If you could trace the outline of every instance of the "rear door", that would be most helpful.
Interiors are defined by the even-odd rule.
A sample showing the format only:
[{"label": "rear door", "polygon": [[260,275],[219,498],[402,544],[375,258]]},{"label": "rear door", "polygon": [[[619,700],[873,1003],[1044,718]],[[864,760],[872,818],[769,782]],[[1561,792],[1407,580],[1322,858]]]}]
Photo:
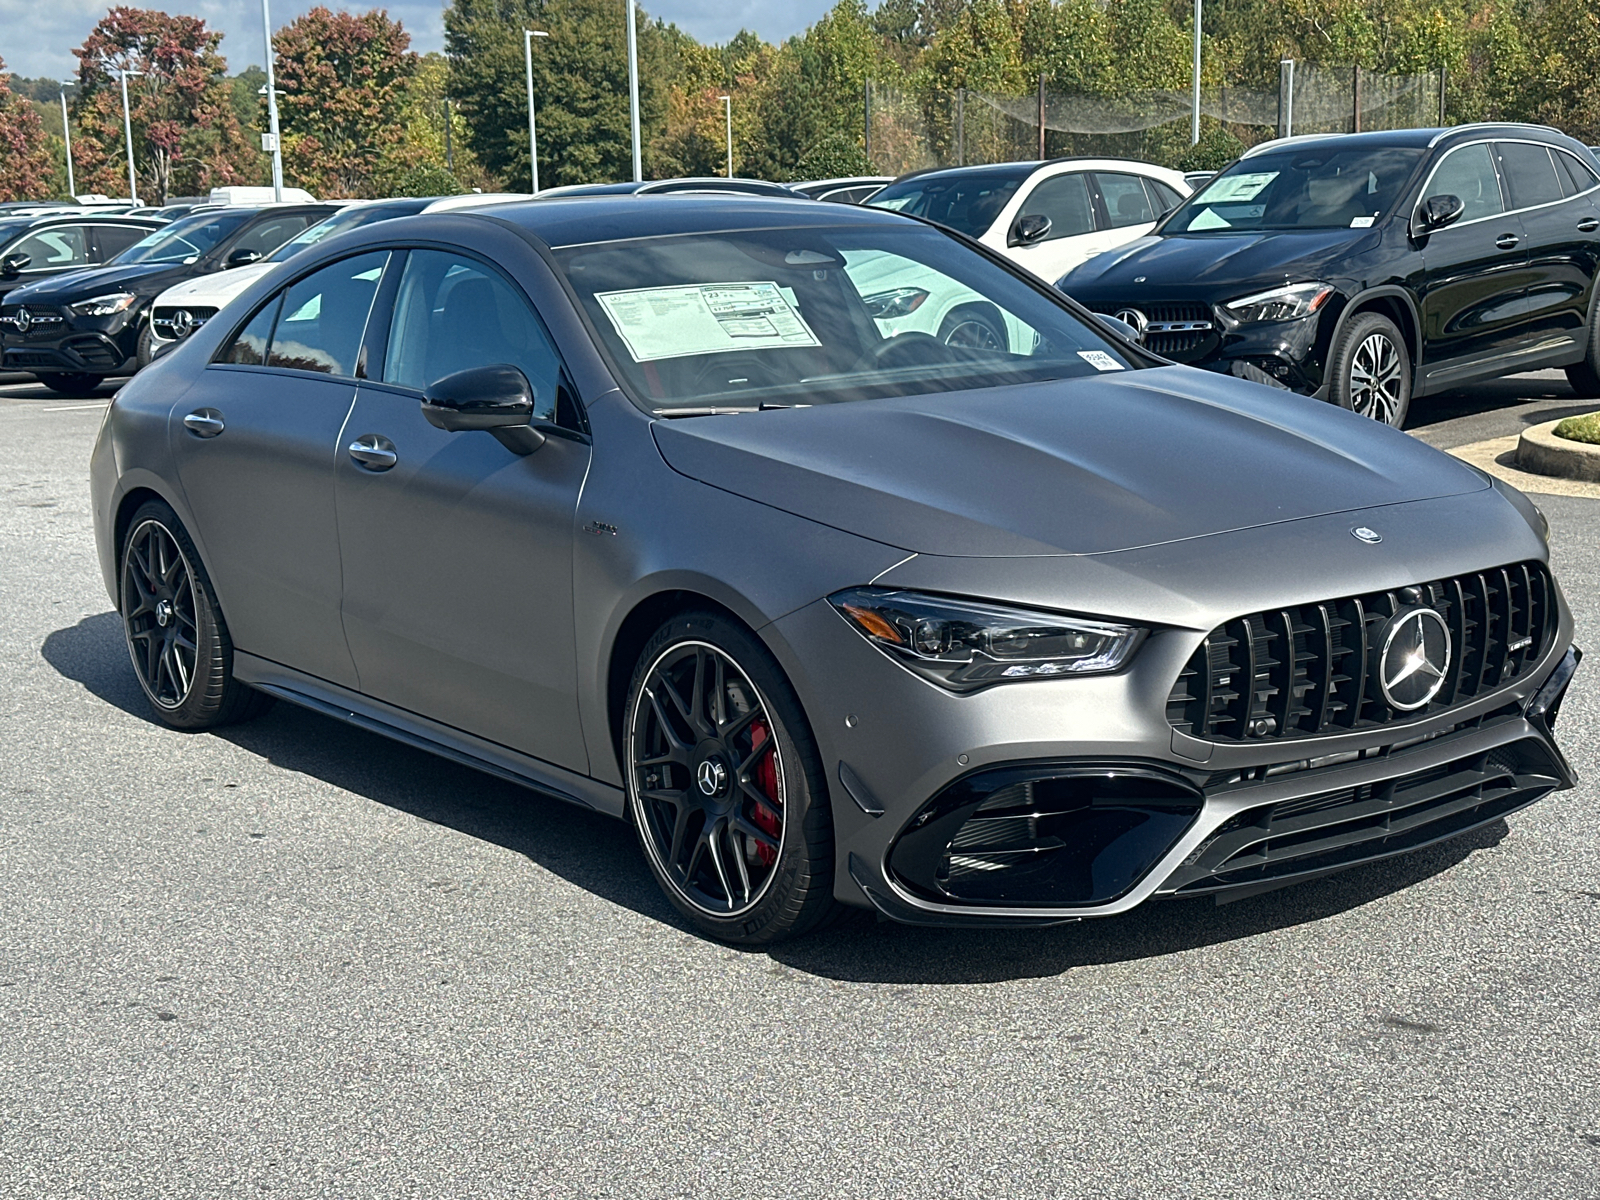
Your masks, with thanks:
[{"label": "rear door", "polygon": [[[491,263],[460,250],[412,249],[399,273],[387,334],[368,347],[373,364],[344,431],[337,466],[338,534],[343,553],[343,620],[363,694],[573,770],[589,770],[577,709],[572,590],[573,525],[591,448],[580,432],[558,352],[522,288]],[[426,422],[420,407],[427,385],[467,367],[514,364],[528,376],[543,418],[567,417],[568,436],[554,434],[531,455],[516,455],[487,432],[445,432]],[[348,450],[356,444],[387,449],[393,461],[363,464]]]},{"label": "rear door", "polygon": [[148,234],[151,230],[135,226],[102,224],[91,227],[94,259],[99,263],[107,263]]},{"label": "rear door", "polygon": [[1499,166],[1527,237],[1529,279],[1525,299],[1528,346],[1556,355],[1574,343],[1583,344],[1600,249],[1600,218],[1588,188],[1578,188],[1573,172],[1560,160],[1569,159],[1579,172],[1587,172],[1574,158],[1544,144],[1529,142],[1501,142],[1496,144]]},{"label": "rear door", "polygon": [[1431,390],[1458,380],[1491,373],[1512,362],[1528,342],[1525,295],[1529,278],[1526,234],[1520,217],[1511,212],[1503,194],[1490,143],[1482,142],[1452,148],[1436,165],[1420,196],[1422,204],[1435,195],[1456,195],[1464,205],[1463,216],[1452,225],[1427,235],[1422,245],[1423,277],[1419,298],[1423,322],[1423,358],[1420,372]]},{"label": "rear door", "polygon": [[326,265],[282,289],[253,313],[173,411],[170,436],[179,476],[193,516],[195,531],[237,649],[353,689],[357,682],[340,619],[340,564],[334,489],[338,437],[355,399],[360,345],[388,251],[369,251]]}]

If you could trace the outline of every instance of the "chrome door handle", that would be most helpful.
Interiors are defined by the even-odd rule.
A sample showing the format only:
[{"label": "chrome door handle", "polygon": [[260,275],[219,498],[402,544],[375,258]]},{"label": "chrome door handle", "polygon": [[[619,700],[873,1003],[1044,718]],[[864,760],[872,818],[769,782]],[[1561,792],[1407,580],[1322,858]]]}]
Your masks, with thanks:
[{"label": "chrome door handle", "polygon": [[388,470],[398,463],[398,455],[393,443],[380,435],[370,434],[359,437],[347,447],[350,457],[363,468],[375,472]]},{"label": "chrome door handle", "polygon": [[1499,236],[1496,241],[1496,246],[1502,250],[1510,250],[1515,248],[1519,242],[1518,235],[1507,233]]},{"label": "chrome door handle", "polygon": [[1578,223],[1577,227],[1580,232],[1590,233],[1600,230],[1600,220],[1594,217],[1582,218]]},{"label": "chrome door handle", "polygon": [[214,408],[202,408],[186,415],[183,419],[183,423],[190,432],[201,438],[212,438],[224,432],[225,424],[222,414]]}]

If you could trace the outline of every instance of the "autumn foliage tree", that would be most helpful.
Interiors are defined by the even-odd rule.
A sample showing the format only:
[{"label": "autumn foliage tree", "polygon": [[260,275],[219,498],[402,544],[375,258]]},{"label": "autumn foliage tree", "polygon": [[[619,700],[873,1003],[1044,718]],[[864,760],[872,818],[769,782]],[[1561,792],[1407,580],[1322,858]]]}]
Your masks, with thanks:
[{"label": "autumn foliage tree", "polygon": [[51,188],[53,166],[46,145],[45,134],[38,115],[31,104],[11,91],[9,75],[0,59],[0,201],[46,198]]},{"label": "autumn foliage tree", "polygon": [[417,69],[418,56],[409,50],[410,35],[382,10],[357,15],[317,6],[274,35],[285,170],[298,184],[324,196],[363,197],[383,195],[413,163],[407,152],[405,126],[407,87]]},{"label": "autumn foliage tree", "polygon": [[80,61],[75,120],[74,155],[80,189],[118,194],[127,186],[119,71],[140,72],[127,80],[136,172],[146,199],[163,205],[171,194],[201,194],[213,186],[253,182],[259,169],[258,156],[245,140],[232,107],[225,60],[217,50],[223,34],[209,29],[202,19],[128,7],[113,7],[74,53]]}]

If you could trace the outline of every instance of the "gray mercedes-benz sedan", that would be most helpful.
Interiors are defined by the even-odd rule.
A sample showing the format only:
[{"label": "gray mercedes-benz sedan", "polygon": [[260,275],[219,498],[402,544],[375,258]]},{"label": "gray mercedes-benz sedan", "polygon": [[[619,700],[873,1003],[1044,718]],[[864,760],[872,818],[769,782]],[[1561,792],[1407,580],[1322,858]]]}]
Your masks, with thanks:
[{"label": "gray mercedes-benz sedan", "polygon": [[1551,732],[1578,658],[1539,511],[1517,491],[1396,431],[1320,402],[1156,359],[1045,285],[956,234],[899,214],[798,201],[666,196],[553,200],[389,221],[329,240],[279,267],[116,395],[92,457],[98,551],[140,684],[163,722],[195,730],[251,717],[279,697],[633,822],[650,868],[675,907],[710,936],[759,944],[814,929],[843,903],[919,924],[1042,924],[1121,912],[1159,896],[1241,895],[1404,852],[1497,820],[1574,779]]}]

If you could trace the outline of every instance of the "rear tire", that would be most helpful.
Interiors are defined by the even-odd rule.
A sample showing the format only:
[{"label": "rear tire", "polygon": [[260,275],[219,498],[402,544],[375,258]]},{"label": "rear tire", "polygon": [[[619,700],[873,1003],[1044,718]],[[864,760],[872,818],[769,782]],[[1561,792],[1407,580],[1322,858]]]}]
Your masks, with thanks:
[{"label": "rear tire", "polygon": [[707,936],[739,945],[767,945],[812,931],[835,915],[832,816],[822,763],[800,703],[776,661],[754,635],[730,618],[711,612],[689,612],[664,623],[643,649],[632,677],[621,730],[627,803],[648,865],[673,906]]},{"label": "rear tire", "polygon": [[1595,310],[1592,305],[1587,340],[1587,350],[1584,360],[1566,367],[1565,372],[1569,383],[1578,397],[1586,399],[1600,397],[1600,311]]},{"label": "rear tire", "polygon": [[1341,331],[1328,359],[1329,401],[1397,428],[1402,428],[1408,413],[1412,387],[1412,365],[1404,337],[1392,320],[1376,312],[1364,312],[1352,317]]},{"label": "rear tire", "polygon": [[103,380],[103,376],[86,373],[44,373],[35,375],[38,382],[51,391],[64,396],[78,396],[96,389]]},{"label": "rear tire", "polygon": [[195,546],[171,507],[153,499],[134,512],[121,546],[119,600],[126,641],[136,677],[160,720],[175,729],[202,730],[251,719],[271,707],[273,698],[237,681],[232,675],[233,646],[218,603]]}]

